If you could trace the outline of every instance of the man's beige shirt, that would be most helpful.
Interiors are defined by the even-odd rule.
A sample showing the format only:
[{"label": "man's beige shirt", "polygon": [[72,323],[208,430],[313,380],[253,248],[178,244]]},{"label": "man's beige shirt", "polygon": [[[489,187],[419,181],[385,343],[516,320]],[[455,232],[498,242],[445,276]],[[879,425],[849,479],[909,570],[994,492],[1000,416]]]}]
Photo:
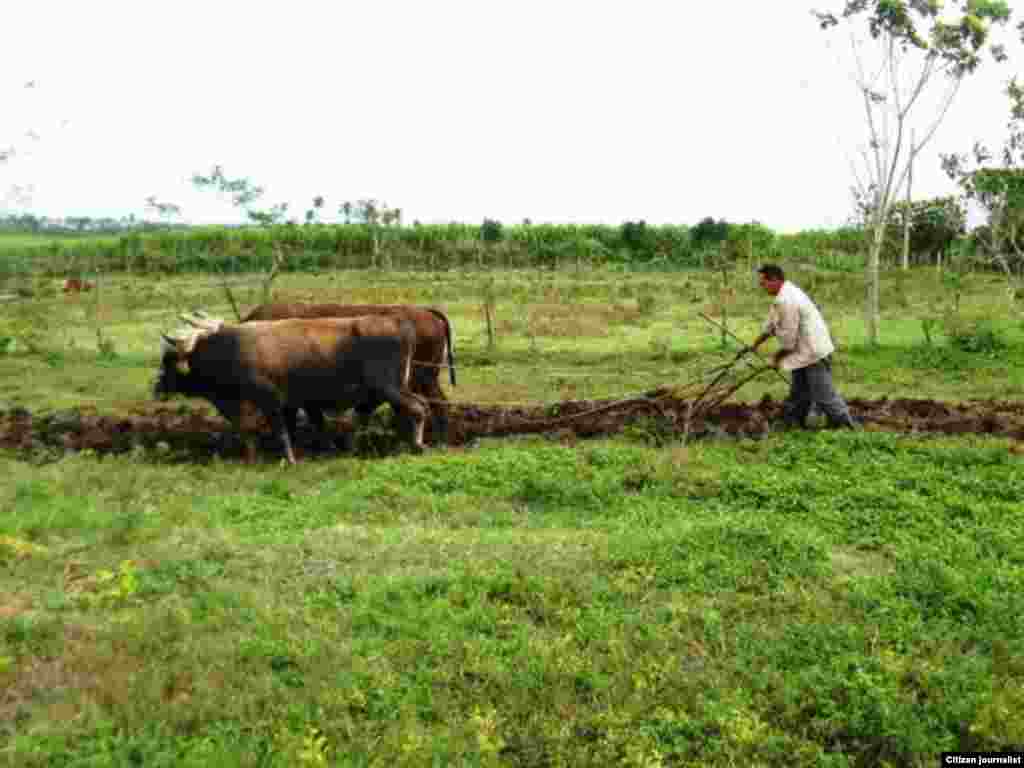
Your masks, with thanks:
[{"label": "man's beige shirt", "polygon": [[781,361],[781,367],[789,371],[806,367],[831,354],[835,349],[824,319],[814,303],[799,287],[786,280],[770,308],[763,332],[775,335],[783,349],[793,351]]}]

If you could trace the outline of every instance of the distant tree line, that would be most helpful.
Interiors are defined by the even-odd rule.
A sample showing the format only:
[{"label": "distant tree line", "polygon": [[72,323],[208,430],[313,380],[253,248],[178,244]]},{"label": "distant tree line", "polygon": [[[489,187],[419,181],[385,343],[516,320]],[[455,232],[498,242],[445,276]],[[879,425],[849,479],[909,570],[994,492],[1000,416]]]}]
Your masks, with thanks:
[{"label": "distant tree line", "polygon": [[187,225],[145,220],[132,214],[118,217],[65,216],[61,217],[39,216],[28,213],[0,214],[0,232],[61,236],[66,235],[117,235],[133,232],[164,231],[172,229],[181,230],[188,229]]},{"label": "distant tree line", "polygon": [[[810,230],[783,235],[758,222],[739,223],[707,216],[693,225],[653,225],[639,219],[616,225],[584,225],[533,223],[529,220],[510,225],[486,217],[480,225],[458,223],[440,224],[402,223],[400,211],[368,199],[344,206],[347,223],[287,222],[274,224],[258,223],[228,227],[195,226],[165,221],[153,222],[130,215],[118,218],[74,216],[55,218],[27,214],[0,216],[0,231],[58,236],[108,235],[111,239],[91,244],[121,261],[126,253],[147,255],[131,258],[134,264],[159,263],[174,271],[200,268],[209,256],[229,255],[241,269],[262,260],[261,251],[271,243],[293,254],[296,261],[354,267],[361,265],[379,267],[423,261],[424,265],[510,263],[559,265],[569,263],[701,266],[779,259],[833,266],[861,261],[868,244],[866,227],[856,222],[833,230]],[[964,237],[964,210],[954,197],[895,204],[890,212],[883,259],[894,264],[899,257],[905,219],[909,216],[911,252],[916,263],[932,263],[945,257],[953,243]],[[63,249],[86,248],[69,242]],[[163,250],[166,258],[154,259]]]}]

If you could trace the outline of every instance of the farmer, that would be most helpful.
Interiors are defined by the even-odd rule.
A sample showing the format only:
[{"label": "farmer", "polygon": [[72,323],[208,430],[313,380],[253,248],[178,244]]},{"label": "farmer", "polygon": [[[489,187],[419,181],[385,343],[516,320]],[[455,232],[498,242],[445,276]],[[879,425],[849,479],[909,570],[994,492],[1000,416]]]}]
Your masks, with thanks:
[{"label": "farmer", "polygon": [[799,287],[785,279],[784,271],[775,264],[765,264],[759,268],[759,283],[765,291],[775,297],[762,333],[751,346],[754,351],[772,336],[776,336],[781,346],[772,359],[774,367],[792,371],[790,392],[783,405],[783,420],[788,425],[806,427],[806,421],[812,407],[815,403],[827,418],[830,426],[857,429],[858,425],[851,416],[846,403],[833,387],[830,357],[834,348],[827,326],[817,306]]}]

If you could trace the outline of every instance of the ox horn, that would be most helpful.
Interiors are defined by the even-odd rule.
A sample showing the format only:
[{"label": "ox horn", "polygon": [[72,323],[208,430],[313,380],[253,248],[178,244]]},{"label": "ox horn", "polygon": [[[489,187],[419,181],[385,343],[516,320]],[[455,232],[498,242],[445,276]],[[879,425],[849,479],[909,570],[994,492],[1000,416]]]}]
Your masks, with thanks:
[{"label": "ox horn", "polygon": [[177,357],[175,367],[180,374],[187,375],[189,371],[188,357],[194,348],[197,336],[196,332],[185,329],[180,329],[173,334],[161,333],[161,345],[164,350],[175,353]]},{"label": "ox horn", "polygon": [[180,316],[183,321],[196,328],[209,332],[215,332],[219,330],[223,323],[221,319],[212,317],[200,311],[196,311],[191,314],[183,314]]},{"label": "ox horn", "polygon": [[180,328],[171,334],[162,334],[162,338],[163,342],[170,345],[180,354],[190,354],[194,348],[197,341],[203,335],[200,331],[189,328]]}]

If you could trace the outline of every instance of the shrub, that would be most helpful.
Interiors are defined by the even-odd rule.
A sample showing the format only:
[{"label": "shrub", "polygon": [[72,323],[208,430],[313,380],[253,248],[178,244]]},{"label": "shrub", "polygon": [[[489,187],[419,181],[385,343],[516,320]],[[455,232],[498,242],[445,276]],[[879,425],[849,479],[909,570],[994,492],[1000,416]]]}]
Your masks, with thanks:
[{"label": "shrub", "polygon": [[503,227],[500,221],[485,218],[481,227],[480,234],[481,240],[485,242],[492,243],[501,241],[503,237]]},{"label": "shrub", "polygon": [[988,318],[968,319],[952,316],[946,320],[946,332],[952,346],[964,352],[973,353],[990,354],[1004,349],[1007,345],[1003,334]]}]

